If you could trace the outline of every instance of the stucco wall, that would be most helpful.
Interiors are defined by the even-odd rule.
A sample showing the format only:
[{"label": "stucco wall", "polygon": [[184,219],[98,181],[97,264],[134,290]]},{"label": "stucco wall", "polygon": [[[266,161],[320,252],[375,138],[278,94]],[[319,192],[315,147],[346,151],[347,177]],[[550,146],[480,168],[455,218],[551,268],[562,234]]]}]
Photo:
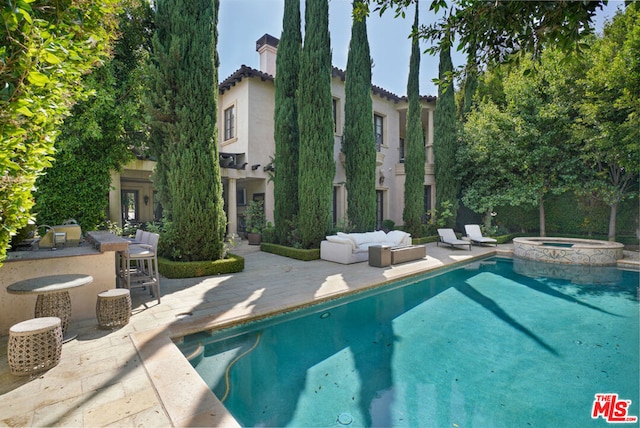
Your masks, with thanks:
[{"label": "stucco wall", "polygon": [[[21,258],[7,260],[0,268],[0,335],[8,335],[9,327],[21,321],[33,318],[37,295],[16,295],[7,293],[7,286],[18,281],[43,276],[61,274],[90,274],[95,280],[90,284],[69,290],[72,311],[69,330],[73,331],[73,323],[85,320],[93,320],[97,323],[95,315],[95,306],[98,293],[116,286],[115,265],[115,251],[101,253],[91,248],[86,248],[63,249],[53,252],[48,250],[33,252],[20,252]],[[16,252],[8,256],[16,258]]]}]

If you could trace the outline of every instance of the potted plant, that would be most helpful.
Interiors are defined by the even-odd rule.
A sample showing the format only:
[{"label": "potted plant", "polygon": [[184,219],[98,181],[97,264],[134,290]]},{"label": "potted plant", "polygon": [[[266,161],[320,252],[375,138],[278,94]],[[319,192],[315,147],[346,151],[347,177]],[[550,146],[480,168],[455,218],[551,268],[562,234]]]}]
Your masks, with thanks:
[{"label": "potted plant", "polygon": [[266,225],[264,210],[263,201],[251,201],[245,212],[247,237],[249,245],[260,245],[262,238],[262,232]]}]

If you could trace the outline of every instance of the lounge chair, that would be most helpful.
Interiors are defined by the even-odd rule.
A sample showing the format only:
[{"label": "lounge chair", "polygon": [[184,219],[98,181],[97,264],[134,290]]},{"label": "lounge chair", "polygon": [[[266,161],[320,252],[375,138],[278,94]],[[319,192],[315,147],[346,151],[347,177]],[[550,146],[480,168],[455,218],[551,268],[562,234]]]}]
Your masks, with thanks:
[{"label": "lounge chair", "polygon": [[491,238],[483,236],[479,225],[475,224],[471,224],[469,225],[465,225],[465,230],[467,235],[472,243],[481,244],[492,244],[497,246],[497,242],[496,239]]},{"label": "lounge chair", "polygon": [[469,241],[461,240],[457,238],[453,229],[448,228],[446,229],[437,229],[439,237],[439,242],[437,242],[437,246],[441,242],[449,245],[453,248],[456,246],[461,245],[468,246],[471,251],[471,242]]}]

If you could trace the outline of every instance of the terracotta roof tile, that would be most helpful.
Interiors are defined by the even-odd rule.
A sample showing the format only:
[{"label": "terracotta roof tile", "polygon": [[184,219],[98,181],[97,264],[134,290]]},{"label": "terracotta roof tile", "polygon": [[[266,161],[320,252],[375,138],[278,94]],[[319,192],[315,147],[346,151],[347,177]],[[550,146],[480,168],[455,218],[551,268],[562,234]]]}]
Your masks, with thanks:
[{"label": "terracotta roof tile", "polygon": [[[245,65],[241,65],[241,67],[219,84],[219,92],[222,94],[238,83],[242,81],[243,78],[248,78],[255,77],[259,78],[263,81],[274,81],[274,77],[271,75]],[[372,85],[372,90],[373,94],[397,103],[401,101],[406,101],[408,100],[406,96],[401,97],[376,85]],[[336,77],[345,82],[346,72],[336,67],[332,67],[332,77]],[[425,95],[420,97],[420,99],[428,102],[436,100],[437,96]]]}]

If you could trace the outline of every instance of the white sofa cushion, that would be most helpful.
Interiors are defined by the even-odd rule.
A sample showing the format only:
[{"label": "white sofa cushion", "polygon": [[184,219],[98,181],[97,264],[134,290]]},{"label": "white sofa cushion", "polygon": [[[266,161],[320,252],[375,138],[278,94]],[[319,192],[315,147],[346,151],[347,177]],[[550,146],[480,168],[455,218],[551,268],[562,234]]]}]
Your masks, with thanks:
[{"label": "white sofa cushion", "polygon": [[345,244],[350,246],[353,251],[356,247],[353,241],[350,239],[346,237],[338,236],[330,235],[332,236],[326,236],[326,240],[332,242],[338,243]]},{"label": "white sofa cushion", "polygon": [[337,236],[342,238],[346,238],[349,239],[354,247],[354,249],[357,245],[353,237],[350,236],[350,234],[342,233],[344,232],[337,232]]},{"label": "white sofa cushion", "polygon": [[350,233],[349,235],[351,239],[355,242],[356,246],[357,247],[358,247],[363,244],[368,242],[372,242],[372,239],[370,239],[369,233]]},{"label": "white sofa cushion", "polygon": [[389,242],[395,245],[399,245],[408,234],[406,232],[398,230],[393,230],[386,234],[386,236],[385,241]]},{"label": "white sofa cushion", "polygon": [[368,237],[366,242],[383,243],[387,241],[387,235],[384,231],[380,230],[379,231],[369,232],[367,233]]}]

